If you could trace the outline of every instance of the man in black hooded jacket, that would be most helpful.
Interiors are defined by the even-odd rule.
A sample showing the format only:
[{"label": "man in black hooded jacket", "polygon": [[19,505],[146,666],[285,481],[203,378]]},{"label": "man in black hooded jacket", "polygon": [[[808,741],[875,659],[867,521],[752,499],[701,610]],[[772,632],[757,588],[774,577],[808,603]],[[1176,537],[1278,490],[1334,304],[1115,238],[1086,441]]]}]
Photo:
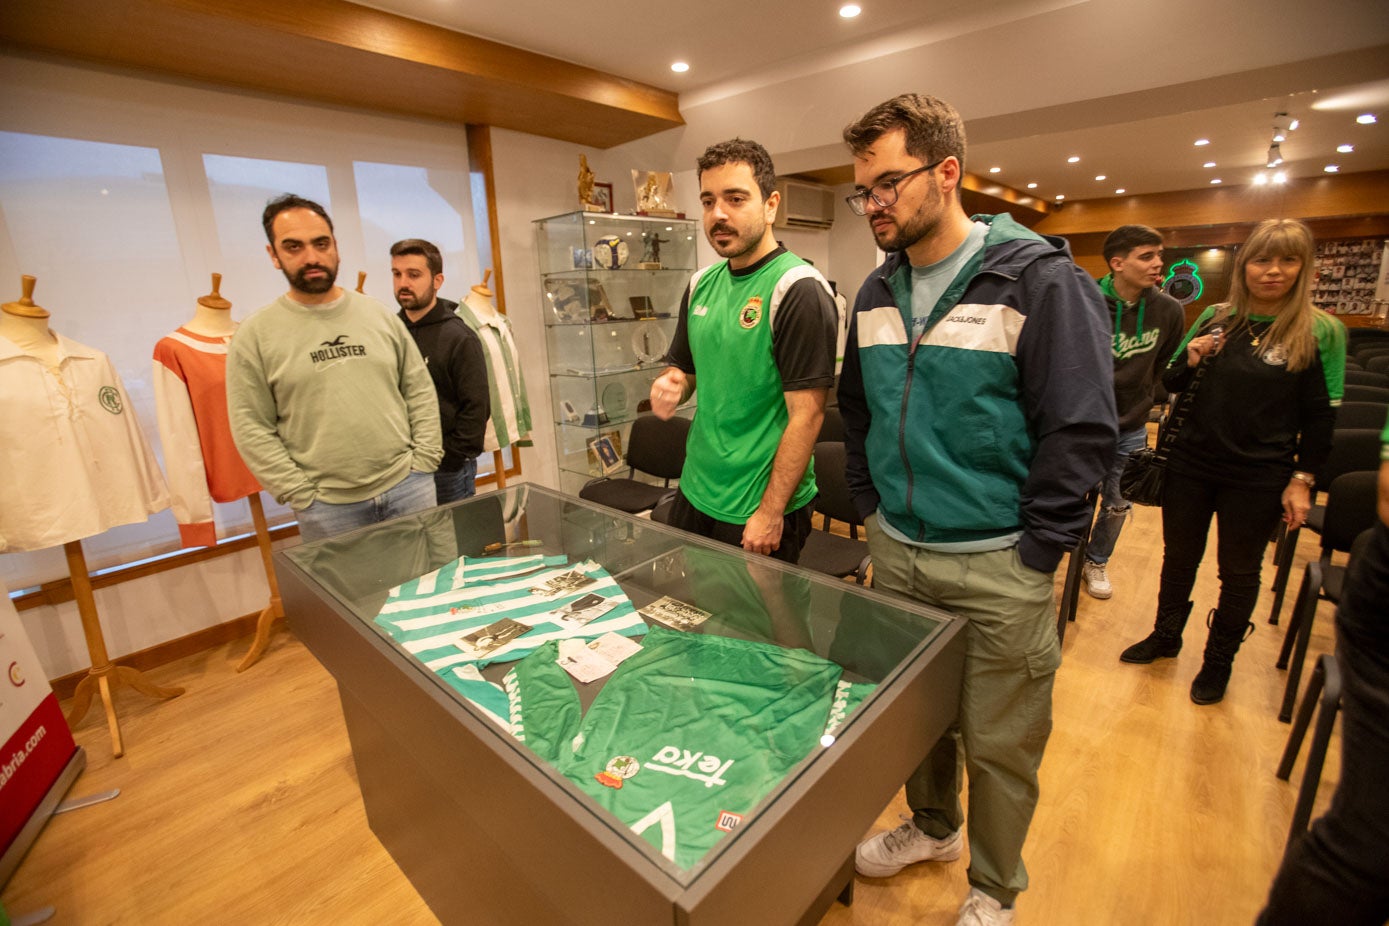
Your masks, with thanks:
[{"label": "man in black hooded jacket", "polygon": [[439,505],[470,497],[475,493],[476,459],[483,449],[484,432],[490,408],[487,372],[480,339],[456,313],[458,303],[436,296],[443,283],[442,257],[436,245],[421,239],[405,239],[391,246],[393,291],[401,310],[399,314],[424,359],[435,386],[439,403],[445,454],[435,477]]}]

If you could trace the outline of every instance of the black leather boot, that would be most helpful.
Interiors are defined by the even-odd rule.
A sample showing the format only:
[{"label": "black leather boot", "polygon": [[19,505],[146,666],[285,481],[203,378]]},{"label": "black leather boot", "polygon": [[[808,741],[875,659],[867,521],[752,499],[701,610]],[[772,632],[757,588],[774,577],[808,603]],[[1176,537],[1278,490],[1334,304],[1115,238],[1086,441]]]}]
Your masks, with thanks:
[{"label": "black leather boot", "polygon": [[1242,643],[1254,630],[1254,624],[1246,620],[1242,626],[1222,626],[1217,610],[1211,610],[1207,622],[1211,628],[1203,656],[1203,665],[1191,685],[1190,696],[1194,703],[1202,705],[1217,703],[1223,699],[1231,673],[1233,660]]},{"label": "black leather boot", "polygon": [[1139,664],[1148,664],[1159,658],[1169,658],[1177,656],[1182,646],[1182,633],[1194,604],[1189,601],[1174,608],[1164,609],[1160,607],[1156,618],[1154,631],[1143,640],[1125,649],[1120,656],[1122,662]]}]

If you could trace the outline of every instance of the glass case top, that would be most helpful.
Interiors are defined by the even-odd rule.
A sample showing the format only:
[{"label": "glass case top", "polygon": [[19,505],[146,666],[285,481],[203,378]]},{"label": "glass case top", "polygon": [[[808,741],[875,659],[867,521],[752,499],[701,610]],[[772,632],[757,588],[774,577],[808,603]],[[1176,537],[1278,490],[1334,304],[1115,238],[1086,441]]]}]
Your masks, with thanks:
[{"label": "glass case top", "polygon": [[338,611],[367,624],[397,652],[404,666],[442,688],[474,715],[509,732],[516,748],[558,784],[603,808],[603,823],[682,884],[688,884],[812,763],[831,749],[842,732],[950,620],[950,616],[534,486],[522,485],[295,548],[281,554],[314,580]]}]

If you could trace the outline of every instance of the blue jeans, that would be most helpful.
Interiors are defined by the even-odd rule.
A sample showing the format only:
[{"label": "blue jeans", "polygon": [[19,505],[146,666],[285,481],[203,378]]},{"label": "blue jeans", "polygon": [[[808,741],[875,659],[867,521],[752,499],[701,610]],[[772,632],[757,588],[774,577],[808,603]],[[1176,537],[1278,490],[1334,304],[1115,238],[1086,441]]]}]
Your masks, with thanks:
[{"label": "blue jeans", "polygon": [[476,457],[465,461],[464,465],[459,470],[446,472],[441,470],[433,473],[437,496],[437,504],[442,505],[472,497],[475,493],[475,480],[477,465]]},{"label": "blue jeans", "polygon": [[1123,498],[1120,488],[1120,478],[1129,455],[1147,445],[1147,430],[1146,426],[1120,434],[1116,443],[1115,455],[1101,485],[1100,511],[1094,525],[1086,552],[1086,560],[1098,564],[1105,564],[1113,553],[1124,524],[1131,510],[1131,504]]},{"label": "blue jeans", "polygon": [[432,508],[436,503],[433,475],[411,471],[400,483],[376,497],[355,503],[335,504],[316,500],[306,508],[296,512],[302,539],[307,542],[320,539],[407,514]]}]

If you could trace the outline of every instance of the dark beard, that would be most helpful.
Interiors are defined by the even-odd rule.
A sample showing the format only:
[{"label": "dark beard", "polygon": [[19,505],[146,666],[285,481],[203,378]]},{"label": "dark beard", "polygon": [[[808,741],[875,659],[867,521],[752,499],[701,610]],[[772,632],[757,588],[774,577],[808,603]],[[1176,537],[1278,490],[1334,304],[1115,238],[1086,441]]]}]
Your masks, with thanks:
[{"label": "dark beard", "polygon": [[[298,270],[293,276],[285,272],[286,279],[294,289],[307,294],[318,295],[329,292],[335,284],[337,268],[319,265],[306,265]],[[326,277],[312,280],[306,279],[305,274],[310,270],[322,270],[326,272]]]},{"label": "dark beard", "polygon": [[938,225],[938,219],[923,219],[918,216],[913,216],[911,221],[902,226],[895,226],[891,229],[895,234],[894,240],[886,244],[875,236],[881,250],[888,253],[895,253],[904,251],[930,235],[934,232]]},{"label": "dark beard", "polygon": [[435,300],[437,291],[431,288],[418,296],[407,290],[397,290],[396,299],[402,309],[411,310],[418,310],[430,305]]}]

